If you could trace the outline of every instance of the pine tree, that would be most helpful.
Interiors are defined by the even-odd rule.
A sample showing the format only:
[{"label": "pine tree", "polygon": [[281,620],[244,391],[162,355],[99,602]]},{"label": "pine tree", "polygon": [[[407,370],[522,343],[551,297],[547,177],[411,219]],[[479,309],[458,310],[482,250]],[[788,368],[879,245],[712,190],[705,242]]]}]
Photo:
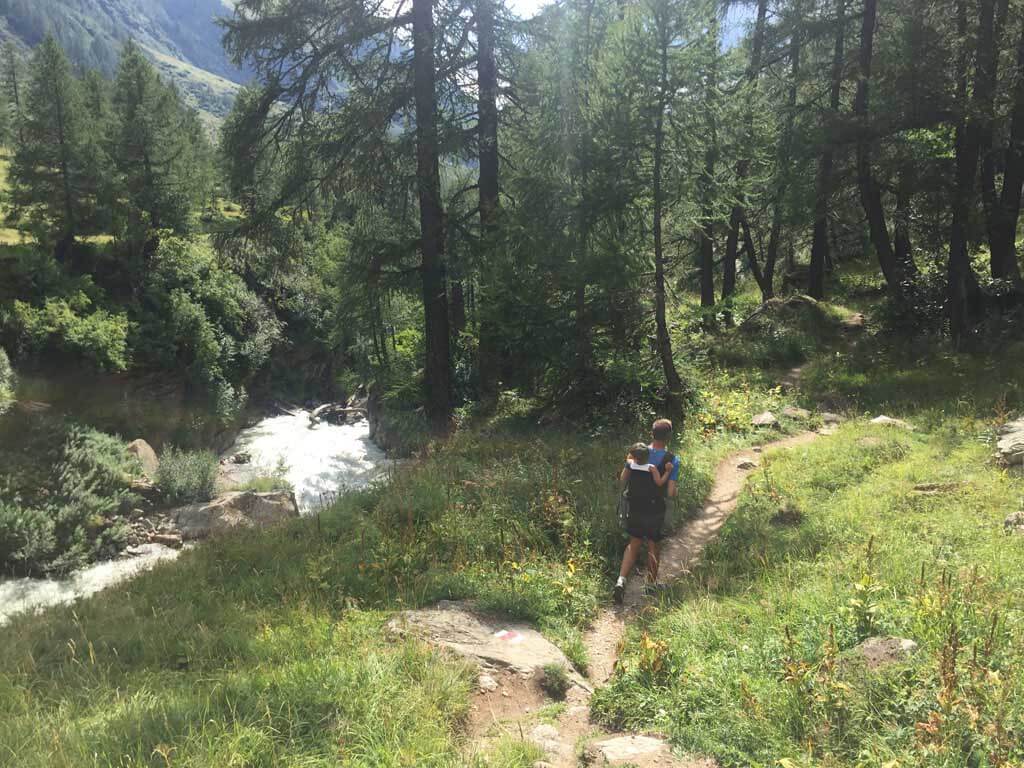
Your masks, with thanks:
[{"label": "pine tree", "polygon": [[124,47],[113,91],[115,127],[111,144],[111,152],[122,190],[126,235],[138,245],[149,241],[153,232],[164,228],[179,232],[188,230],[193,202],[188,175],[191,145],[196,135],[176,90],[161,82],[154,68],[134,43],[129,42]]},{"label": "pine tree", "polygon": [[62,259],[67,255],[76,235],[90,230],[95,207],[97,179],[92,175],[88,157],[97,149],[90,145],[89,131],[78,83],[72,75],[69,62],[54,38],[49,35],[37,49],[32,59],[20,123],[21,135],[14,154],[10,172],[13,189],[13,200],[16,210],[26,212],[40,241],[56,243],[56,255]]}]

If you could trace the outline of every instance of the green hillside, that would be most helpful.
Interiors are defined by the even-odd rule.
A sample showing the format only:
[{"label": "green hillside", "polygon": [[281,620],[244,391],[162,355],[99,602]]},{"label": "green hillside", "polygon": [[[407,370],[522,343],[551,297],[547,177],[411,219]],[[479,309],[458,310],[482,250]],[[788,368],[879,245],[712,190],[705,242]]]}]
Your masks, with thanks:
[{"label": "green hillside", "polygon": [[245,79],[245,74],[231,64],[221,46],[221,31],[214,19],[229,12],[221,0],[0,0],[0,35],[28,48],[36,46],[48,32],[52,32],[75,64],[82,69],[97,69],[108,75],[113,74],[123,42],[132,38],[144,48],[164,75],[182,91],[190,105],[215,118],[226,116],[239,83]]}]

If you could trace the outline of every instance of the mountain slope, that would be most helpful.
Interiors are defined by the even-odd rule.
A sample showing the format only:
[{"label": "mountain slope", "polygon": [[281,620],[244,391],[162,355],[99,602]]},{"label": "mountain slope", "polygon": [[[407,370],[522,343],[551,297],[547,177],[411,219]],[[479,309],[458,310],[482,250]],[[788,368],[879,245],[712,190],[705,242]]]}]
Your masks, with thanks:
[{"label": "mountain slope", "polygon": [[221,31],[214,20],[231,12],[221,0],[0,0],[0,35],[11,38],[28,47],[37,45],[49,31],[53,33],[77,65],[113,74],[122,42],[133,38],[145,49],[167,78],[178,85],[193,106],[215,117],[222,117],[229,108],[239,84],[247,79],[246,73],[233,66],[220,46]]}]

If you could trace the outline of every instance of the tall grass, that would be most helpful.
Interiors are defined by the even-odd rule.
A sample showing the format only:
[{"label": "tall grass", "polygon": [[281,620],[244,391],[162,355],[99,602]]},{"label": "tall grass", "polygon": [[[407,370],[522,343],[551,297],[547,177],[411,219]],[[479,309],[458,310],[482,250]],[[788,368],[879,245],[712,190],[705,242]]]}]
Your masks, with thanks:
[{"label": "tall grass", "polygon": [[[991,465],[983,425],[971,420],[951,419],[927,433],[912,434],[851,425],[827,441],[769,458],[748,486],[719,540],[707,550],[702,567],[631,638],[615,681],[595,697],[594,710],[604,721],[621,726],[665,730],[682,749],[713,755],[726,766],[1012,766],[1024,759],[1024,656],[1020,628],[1024,624],[1024,549],[1002,532],[1002,518],[1019,503],[1024,484]],[[906,661],[873,673],[857,662],[853,648],[869,636],[892,635],[916,640],[921,650]],[[946,492],[929,494],[913,490],[917,483],[951,483]],[[777,515],[783,505],[799,514]]]}]

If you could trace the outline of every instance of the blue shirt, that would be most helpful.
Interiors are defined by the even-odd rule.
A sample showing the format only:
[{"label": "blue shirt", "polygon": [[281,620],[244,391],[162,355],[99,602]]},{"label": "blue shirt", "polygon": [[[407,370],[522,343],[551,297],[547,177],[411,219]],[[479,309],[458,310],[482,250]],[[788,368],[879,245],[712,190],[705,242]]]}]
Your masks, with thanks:
[{"label": "blue shirt", "polygon": [[[664,449],[656,449],[650,446],[648,462],[659,467],[666,454],[671,451]],[[681,463],[680,459],[678,455],[674,455],[674,459],[673,468],[669,477],[669,481],[678,482]]]}]

